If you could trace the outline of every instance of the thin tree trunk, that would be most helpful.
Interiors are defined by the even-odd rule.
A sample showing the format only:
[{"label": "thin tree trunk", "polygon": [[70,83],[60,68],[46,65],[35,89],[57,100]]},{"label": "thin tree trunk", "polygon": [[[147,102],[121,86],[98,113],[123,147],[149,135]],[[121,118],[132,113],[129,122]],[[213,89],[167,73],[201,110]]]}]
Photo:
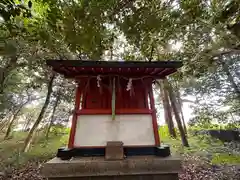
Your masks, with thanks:
[{"label": "thin tree trunk", "polygon": [[0,69],[0,94],[3,94],[4,90],[5,82],[6,79],[9,74],[9,72],[16,68],[17,64],[17,56],[12,56],[10,60],[5,67],[1,68]]},{"label": "thin tree trunk", "polygon": [[[0,131],[4,131],[3,130],[7,125],[9,122],[9,117],[7,116],[3,118],[5,119],[1,120],[3,121],[0,125]],[[7,118],[8,118],[8,119],[7,120]]]},{"label": "thin tree trunk", "polygon": [[175,117],[175,119],[177,123],[181,138],[183,146],[189,147],[189,145],[186,135],[184,131],[184,129],[182,125],[180,116],[178,110],[177,106],[176,97],[174,93],[173,89],[171,85],[166,78],[165,82],[166,82],[165,84],[168,90],[169,94],[169,98],[171,102],[172,107]]},{"label": "thin tree trunk", "polygon": [[38,117],[28,134],[27,138],[26,138],[24,143],[23,152],[27,152],[29,148],[33,137],[35,133],[37,128],[41,121],[45,112],[50,101],[50,99],[52,92],[53,80],[54,82],[55,75],[52,75],[48,84],[48,90],[44,105],[43,106]]},{"label": "thin tree trunk", "polygon": [[184,130],[186,135],[187,135],[187,130],[184,116],[183,114],[182,105],[180,105],[179,109],[182,121]]},{"label": "thin tree trunk", "polygon": [[12,114],[10,117],[9,122],[7,128],[7,130],[4,137],[4,140],[6,140],[9,136],[11,129],[12,126],[15,118],[16,117],[15,114]]},{"label": "thin tree trunk", "polygon": [[50,138],[49,137],[49,133],[53,124],[54,120],[54,117],[56,109],[60,100],[60,94],[59,91],[56,97],[55,103],[54,104],[52,113],[50,118],[50,122],[46,132],[46,139]]},{"label": "thin tree trunk", "polygon": [[165,121],[168,126],[168,130],[171,137],[176,138],[176,133],[174,127],[172,116],[171,109],[168,96],[168,93],[165,87],[164,86],[164,82],[162,81],[158,83],[160,88],[162,100],[164,109]]},{"label": "thin tree trunk", "polygon": [[12,127],[16,119],[17,115],[17,113],[16,113],[12,115],[10,121],[10,123],[9,124],[4,138],[5,140],[8,139],[10,134],[12,130]]},{"label": "thin tree trunk", "polygon": [[4,90],[4,83],[6,78],[5,73],[6,75],[5,70],[4,68],[0,68],[0,94],[3,94]]},{"label": "thin tree trunk", "polygon": [[29,101],[28,99],[27,101],[20,105],[20,106],[15,113],[14,112],[12,116],[6,132],[4,139],[8,139],[12,129],[12,127],[16,119],[16,118],[21,110]]},{"label": "thin tree trunk", "polygon": [[185,121],[182,108],[182,101],[180,95],[179,89],[175,90],[177,91],[176,95],[177,97],[178,107],[179,113],[180,113],[183,126],[185,133],[186,134],[187,134],[187,130]]},{"label": "thin tree trunk", "polygon": [[1,122],[0,127],[0,131],[2,131],[5,127],[7,123],[5,122]]},{"label": "thin tree trunk", "polygon": [[227,64],[225,63],[223,59],[221,59],[220,62],[222,66],[224,72],[226,73],[228,81],[229,81],[231,85],[234,90],[234,91],[236,94],[239,100],[240,100],[240,90],[238,86],[235,82],[233,76],[232,76]]},{"label": "thin tree trunk", "polygon": [[27,131],[28,128],[30,124],[31,118],[32,117],[28,117],[27,122],[24,126],[23,130],[25,131],[23,132]]}]

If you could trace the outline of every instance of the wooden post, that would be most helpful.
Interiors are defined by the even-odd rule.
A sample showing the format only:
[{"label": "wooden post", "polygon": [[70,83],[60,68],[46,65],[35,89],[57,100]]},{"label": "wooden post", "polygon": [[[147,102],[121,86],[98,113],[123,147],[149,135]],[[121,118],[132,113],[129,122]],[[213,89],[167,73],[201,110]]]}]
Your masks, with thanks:
[{"label": "wooden post", "polygon": [[77,114],[78,109],[79,111],[81,98],[82,90],[82,86],[81,88],[80,83],[78,83],[78,85],[76,89],[75,101],[75,105],[72,121],[70,133],[68,145],[68,148],[73,148],[74,146],[74,139],[76,130],[77,120],[78,117]]},{"label": "wooden post", "polygon": [[156,146],[160,146],[160,139],[158,131],[158,128],[157,119],[155,105],[154,98],[153,94],[152,83],[150,84],[149,82],[148,86],[149,84],[149,95],[150,103],[150,107],[152,111],[152,120],[154,135],[155,140],[155,144]]}]

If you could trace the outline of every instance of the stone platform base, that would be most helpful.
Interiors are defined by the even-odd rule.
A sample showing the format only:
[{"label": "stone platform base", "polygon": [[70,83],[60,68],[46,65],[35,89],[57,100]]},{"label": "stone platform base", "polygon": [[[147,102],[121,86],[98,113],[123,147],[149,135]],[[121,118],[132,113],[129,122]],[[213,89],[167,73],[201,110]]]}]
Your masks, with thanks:
[{"label": "stone platform base", "polygon": [[177,174],[173,175],[166,175],[163,174],[159,175],[135,175],[129,176],[111,176],[93,177],[78,177],[56,178],[48,178],[48,180],[177,180],[179,179]]},{"label": "stone platform base", "polygon": [[41,170],[42,175],[50,180],[114,180],[174,180],[178,180],[178,174],[181,168],[181,163],[180,159],[172,157],[161,158],[154,156],[132,156],[122,160],[107,161],[102,157],[98,157],[90,158],[92,157],[73,158],[70,160],[62,160],[58,158],[55,158],[51,160],[44,165]]}]

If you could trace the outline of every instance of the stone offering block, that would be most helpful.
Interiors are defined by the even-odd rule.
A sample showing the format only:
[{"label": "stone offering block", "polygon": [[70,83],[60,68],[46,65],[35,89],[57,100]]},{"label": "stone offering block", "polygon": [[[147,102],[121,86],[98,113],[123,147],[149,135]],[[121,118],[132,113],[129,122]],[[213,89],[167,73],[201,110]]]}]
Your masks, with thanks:
[{"label": "stone offering block", "polygon": [[107,142],[107,143],[105,151],[105,159],[108,160],[120,160],[124,159],[124,155],[123,142],[119,141],[111,141]]}]

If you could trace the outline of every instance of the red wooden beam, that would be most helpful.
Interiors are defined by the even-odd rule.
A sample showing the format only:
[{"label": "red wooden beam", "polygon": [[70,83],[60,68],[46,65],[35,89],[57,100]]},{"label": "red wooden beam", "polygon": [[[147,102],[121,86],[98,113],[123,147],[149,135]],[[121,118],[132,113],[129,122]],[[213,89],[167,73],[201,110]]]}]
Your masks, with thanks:
[{"label": "red wooden beam", "polygon": [[73,148],[74,146],[74,141],[76,129],[77,123],[77,119],[78,117],[76,112],[78,111],[80,107],[80,103],[82,90],[82,86],[79,83],[76,89],[75,102],[75,110],[73,115],[71,127],[69,139],[68,146],[68,148]]},{"label": "red wooden beam", "polygon": [[139,74],[134,73],[136,74],[131,73],[129,74],[126,72],[125,72],[121,74],[112,74],[109,72],[104,72],[104,74],[100,74],[94,73],[83,75],[70,76],[66,75],[66,78],[72,78],[79,79],[89,77],[93,77],[93,76],[97,77],[95,76],[100,75],[103,77],[101,78],[107,77],[116,76],[127,78],[131,78],[135,79],[139,78],[140,79],[144,77],[145,78],[149,78],[149,77],[153,79],[157,79],[161,78],[159,79],[165,78],[161,75],[162,76],[156,75],[150,75],[144,74],[140,72],[139,73]]},{"label": "red wooden beam", "polygon": [[159,75],[160,72],[165,70],[163,69],[165,68],[156,68],[149,74],[152,75]]},{"label": "red wooden beam", "polygon": [[[77,115],[91,115],[98,114],[96,115],[103,114],[111,114],[111,109],[82,109],[77,111],[76,110]],[[152,114],[152,110],[148,109],[116,109],[116,114]]]},{"label": "red wooden beam", "polygon": [[167,74],[168,75],[170,73],[174,72],[175,69],[167,68],[164,69],[157,74],[160,76],[165,76]]},{"label": "red wooden beam", "polygon": [[149,95],[150,103],[150,107],[152,111],[152,120],[154,135],[155,140],[155,144],[156,146],[160,146],[160,139],[158,131],[158,128],[157,119],[155,105],[153,93],[152,84],[149,87]]},{"label": "red wooden beam", "polygon": [[[155,145],[126,145],[128,146],[123,145],[124,148],[131,148],[138,147],[136,148],[147,147],[155,147]],[[107,146],[74,146],[74,148],[82,149],[93,148],[104,148]]]},{"label": "red wooden beam", "polygon": [[90,82],[91,78],[89,77],[83,77],[85,78],[80,78],[78,79],[82,79],[82,86],[81,84],[82,91],[81,89],[82,93],[82,108],[85,108],[86,106],[87,94],[89,93],[87,93],[89,90],[90,86]]},{"label": "red wooden beam", "polygon": [[177,71],[177,70],[173,68],[169,68],[167,69],[166,69],[163,71],[159,73],[159,75],[165,78],[166,76],[172,74]]},{"label": "red wooden beam", "polygon": [[78,71],[76,67],[72,67],[72,70],[76,73],[78,73]]},{"label": "red wooden beam", "polygon": [[146,68],[144,74],[148,74],[149,76],[150,73],[150,71],[151,73],[154,68]]},{"label": "red wooden beam", "polygon": [[148,89],[146,85],[144,84],[145,98],[145,106],[148,110],[149,109],[149,105],[148,96]]}]

